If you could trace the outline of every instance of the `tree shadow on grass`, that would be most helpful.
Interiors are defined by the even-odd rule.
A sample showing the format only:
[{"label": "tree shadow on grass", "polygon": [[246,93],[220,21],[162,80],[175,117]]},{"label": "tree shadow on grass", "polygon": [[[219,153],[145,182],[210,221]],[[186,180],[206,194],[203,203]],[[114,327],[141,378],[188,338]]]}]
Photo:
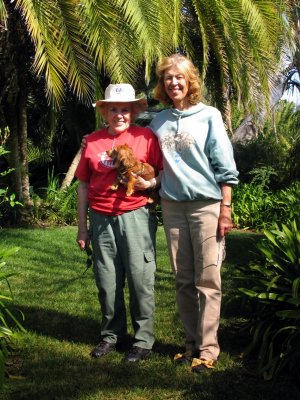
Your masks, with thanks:
[{"label": "tree shadow on grass", "polygon": [[[100,322],[99,322],[92,318],[86,318],[75,316],[69,314],[56,311],[48,310],[36,307],[19,306],[19,310],[27,316],[23,324],[23,325],[26,330],[42,336],[49,337],[54,339],[66,341],[74,343],[86,344],[92,346],[96,345],[100,339]],[[161,341],[156,341],[153,348],[154,353],[166,355],[170,358],[174,357],[175,352],[178,352],[178,346],[165,343]],[[133,343],[133,338],[128,334],[124,339],[122,344],[117,347],[120,352],[126,352]]]},{"label": "tree shadow on grass", "polygon": [[[233,357],[238,358],[237,352],[243,343],[236,343],[244,338],[239,336],[238,326],[229,326],[221,327],[220,340],[222,350],[220,362],[216,369],[200,375],[191,373],[190,366],[175,367],[171,360],[174,354],[180,350],[176,345],[162,341],[156,341],[151,358],[136,365],[124,364],[124,355],[132,339],[127,337],[123,347],[101,359],[90,359],[88,346],[93,346],[99,339],[99,323],[92,318],[77,317],[64,313],[32,307],[21,307],[26,316],[26,327],[29,337],[31,332],[35,334],[23,348],[21,356],[23,360],[20,374],[26,378],[19,382],[9,382],[9,390],[4,400],[43,400],[108,399],[181,399],[204,400],[277,400],[287,400],[299,398],[299,393],[296,387],[283,378],[271,383],[249,374],[242,362],[226,362],[226,352],[236,351]],[[51,339],[59,340],[59,344]]]},{"label": "tree shadow on grass", "polygon": [[39,343],[35,348],[35,357],[27,358],[24,364],[25,380],[11,385],[10,392],[5,400],[45,400],[106,399],[176,399],[209,400],[287,400],[298,398],[299,393],[295,386],[287,386],[287,382],[281,379],[273,383],[265,382],[253,376],[249,376],[242,366],[229,366],[225,371],[217,368],[199,375],[191,372],[189,366],[175,367],[167,357],[155,353],[149,360],[134,364],[124,364],[122,355],[118,353],[112,353],[101,359],[92,359],[88,357],[79,349],[76,356],[63,347],[61,354],[58,348],[50,351]]},{"label": "tree shadow on grass", "polygon": [[71,315],[67,313],[60,312],[37,307],[27,306],[22,305],[17,307],[26,317],[23,323],[24,328],[37,334],[54,338],[60,340],[65,340],[73,342],[83,343],[92,345],[99,341],[100,333],[100,323],[93,318],[82,317]]},{"label": "tree shadow on grass", "polygon": [[225,262],[232,264],[239,265],[248,264],[250,260],[261,258],[257,249],[257,243],[261,241],[264,236],[262,233],[251,232],[245,231],[232,231],[226,238],[226,255]]}]

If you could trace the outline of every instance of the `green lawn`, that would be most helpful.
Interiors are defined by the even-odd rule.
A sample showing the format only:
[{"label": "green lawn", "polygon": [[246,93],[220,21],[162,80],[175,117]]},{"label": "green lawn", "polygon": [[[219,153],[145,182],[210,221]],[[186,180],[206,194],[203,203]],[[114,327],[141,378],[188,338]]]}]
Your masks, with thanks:
[{"label": "green lawn", "polygon": [[[7,247],[20,246],[20,251],[8,260],[4,270],[18,273],[10,279],[17,308],[24,313],[25,319],[23,323],[28,332],[21,335],[18,347],[9,360],[8,368],[11,378],[6,378],[6,386],[2,396],[3,400],[48,400],[151,399],[244,400],[253,399],[257,400],[296,399],[300,396],[284,377],[275,382],[266,382],[249,372],[249,364],[240,357],[248,338],[241,328],[242,317],[238,305],[234,304],[229,307],[223,307],[220,331],[221,356],[216,368],[200,376],[190,372],[189,366],[175,367],[172,362],[173,355],[183,348],[183,333],[181,323],[176,311],[173,275],[170,269],[162,227],[158,233],[158,266],[156,278],[156,323],[155,327],[156,341],[153,354],[149,360],[133,365],[123,364],[124,354],[130,342],[130,322],[128,342],[117,353],[113,353],[102,359],[91,359],[88,352],[99,340],[99,309],[96,290],[91,269],[85,271],[85,254],[80,252],[75,242],[76,227],[39,229],[0,229],[0,244]],[[225,299],[231,296],[234,286],[235,266],[246,262],[254,257],[255,243],[261,237],[255,233],[233,232],[227,238],[227,257],[223,267],[223,290]],[[0,291],[8,291],[2,286]]]}]

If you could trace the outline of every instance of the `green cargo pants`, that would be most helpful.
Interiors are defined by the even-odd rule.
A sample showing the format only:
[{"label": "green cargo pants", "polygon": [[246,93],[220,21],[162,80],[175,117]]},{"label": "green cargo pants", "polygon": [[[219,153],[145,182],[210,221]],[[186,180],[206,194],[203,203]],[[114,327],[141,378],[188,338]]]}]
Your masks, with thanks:
[{"label": "green cargo pants", "polygon": [[154,309],[155,305],[154,298],[154,285],[156,265],[155,256],[155,245],[157,225],[156,217],[146,206],[117,216],[109,216],[90,211],[90,233],[93,250],[94,264],[94,272],[102,316],[101,331],[102,340],[112,343],[122,340],[127,331],[127,325],[124,295],[124,284],[127,277],[129,292],[129,305],[135,341],[134,345],[147,349],[151,349],[154,343],[153,326]]}]

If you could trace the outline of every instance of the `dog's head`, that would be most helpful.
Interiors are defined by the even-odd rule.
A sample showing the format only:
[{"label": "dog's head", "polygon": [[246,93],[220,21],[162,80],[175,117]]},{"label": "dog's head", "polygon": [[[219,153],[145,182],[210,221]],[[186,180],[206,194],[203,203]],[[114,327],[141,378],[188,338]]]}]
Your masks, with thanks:
[{"label": "dog's head", "polygon": [[136,159],[133,152],[132,148],[128,145],[126,144],[122,144],[124,145],[119,145],[114,148],[111,150],[107,150],[107,154],[110,156],[113,161],[116,168],[120,168],[125,169],[129,168],[134,163]]}]

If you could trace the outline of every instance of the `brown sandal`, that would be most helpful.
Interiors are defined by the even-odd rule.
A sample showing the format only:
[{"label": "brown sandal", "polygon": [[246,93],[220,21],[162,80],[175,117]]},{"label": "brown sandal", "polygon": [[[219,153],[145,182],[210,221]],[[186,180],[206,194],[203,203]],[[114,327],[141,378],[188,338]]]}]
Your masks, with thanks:
[{"label": "brown sandal", "polygon": [[189,350],[184,353],[179,353],[175,355],[173,359],[174,363],[178,365],[181,364],[191,363],[194,357],[196,357],[197,353],[197,352]]},{"label": "brown sandal", "polygon": [[203,359],[193,358],[191,368],[192,372],[199,373],[200,373],[208,369],[212,369],[215,368],[214,363],[215,365],[215,361],[210,359],[207,360]]}]

